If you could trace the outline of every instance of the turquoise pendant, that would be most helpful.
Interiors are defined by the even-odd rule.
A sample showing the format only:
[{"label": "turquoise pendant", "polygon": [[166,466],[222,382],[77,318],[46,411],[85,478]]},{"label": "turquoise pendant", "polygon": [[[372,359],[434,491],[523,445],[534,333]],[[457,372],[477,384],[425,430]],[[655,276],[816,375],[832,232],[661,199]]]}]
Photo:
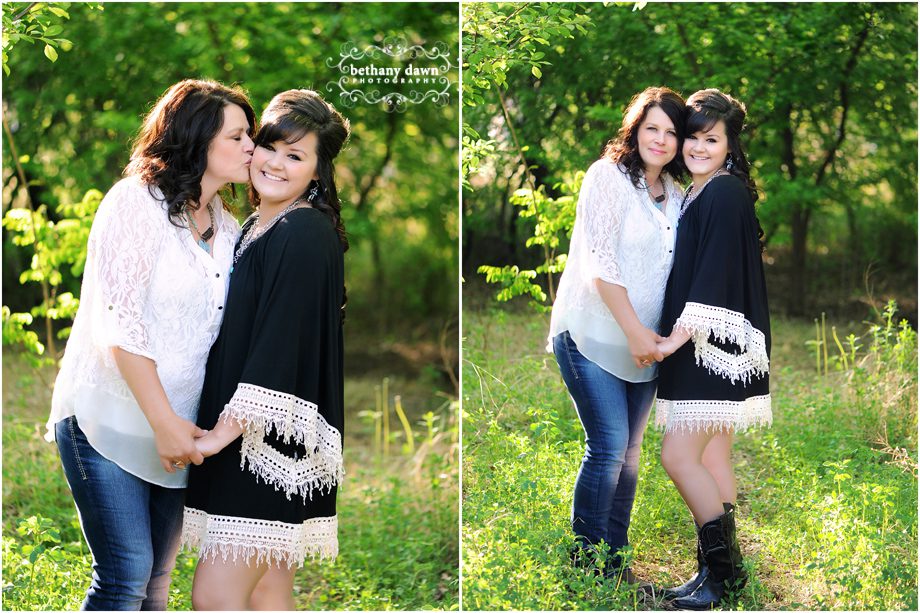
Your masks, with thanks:
[{"label": "turquoise pendant", "polygon": [[200,239],[198,241],[198,246],[202,248],[206,253],[210,254],[211,252],[210,246],[208,245],[207,241]]}]

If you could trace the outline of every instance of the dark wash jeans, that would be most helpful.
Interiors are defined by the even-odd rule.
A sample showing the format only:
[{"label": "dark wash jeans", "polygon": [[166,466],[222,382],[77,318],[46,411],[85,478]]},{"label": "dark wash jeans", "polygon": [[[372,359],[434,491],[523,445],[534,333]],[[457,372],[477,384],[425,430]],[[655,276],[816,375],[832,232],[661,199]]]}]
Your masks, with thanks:
[{"label": "dark wash jeans", "polygon": [[554,352],[564,381],[572,398],[585,433],[585,453],[576,478],[571,519],[573,530],[583,548],[591,548],[602,540],[609,544],[611,555],[629,544],[627,535],[636,489],[641,445],[657,384],[657,380],[641,383],[625,382],[581,355],[568,332],[562,332],[553,339]]},{"label": "dark wash jeans", "polygon": [[102,456],[90,445],[75,418],[71,416],[58,422],[55,427],[56,440],[65,474],[76,503],[83,532],[93,557],[92,581],[82,605],[81,610],[166,610],[169,585],[181,534],[185,490],[166,488],[149,483],[121,469],[118,465]]}]

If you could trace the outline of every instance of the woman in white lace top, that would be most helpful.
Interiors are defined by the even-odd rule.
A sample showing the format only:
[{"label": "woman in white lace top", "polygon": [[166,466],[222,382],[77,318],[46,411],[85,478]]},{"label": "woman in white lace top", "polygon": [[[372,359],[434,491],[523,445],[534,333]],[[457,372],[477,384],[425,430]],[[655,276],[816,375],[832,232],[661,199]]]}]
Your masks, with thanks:
[{"label": "woman in white lace top", "polygon": [[567,263],[553,307],[549,341],[585,432],[586,450],[576,479],[571,520],[578,544],[573,553],[577,561],[590,563],[601,540],[610,547],[605,576],[635,582],[618,553],[628,545],[627,532],[636,488],[640,447],[655,391],[657,362],[662,356],[656,345],[665,286],[672,264],[680,191],[673,178],[681,171],[676,157],[682,136],[684,99],[670,89],[659,87],[643,90],[630,102],[617,138],[609,143],[603,156],[588,169],[581,187]]},{"label": "woman in white lace top", "polygon": [[193,438],[205,434],[195,424],[207,356],[219,328],[225,302],[232,252],[240,227],[223,205],[217,192],[229,183],[247,181],[253,146],[254,113],[244,93],[213,82],[186,79],[170,88],[149,113],[122,179],[108,192],[97,211],[90,234],[79,308],[55,384],[47,438],[56,440],[65,472],[93,558],[93,577],[82,607],[99,610],[164,610],[179,540],[187,464],[203,461]]}]

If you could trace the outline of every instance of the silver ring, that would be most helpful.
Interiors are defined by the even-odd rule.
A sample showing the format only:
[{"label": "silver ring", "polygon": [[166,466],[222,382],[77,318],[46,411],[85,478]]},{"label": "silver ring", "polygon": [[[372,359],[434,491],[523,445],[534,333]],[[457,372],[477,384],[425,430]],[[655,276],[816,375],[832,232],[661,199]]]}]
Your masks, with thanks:
[{"label": "silver ring", "polygon": [[172,463],[173,467],[177,468],[178,469],[184,469],[185,467],[185,463],[181,461],[175,461],[173,462]]}]

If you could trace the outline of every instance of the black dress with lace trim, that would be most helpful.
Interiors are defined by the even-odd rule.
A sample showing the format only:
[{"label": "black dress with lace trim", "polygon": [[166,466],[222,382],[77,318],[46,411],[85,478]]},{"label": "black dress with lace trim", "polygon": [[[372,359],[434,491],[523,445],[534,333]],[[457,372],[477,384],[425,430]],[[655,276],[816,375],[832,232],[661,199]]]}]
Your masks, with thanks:
[{"label": "black dress with lace trim", "polygon": [[691,332],[692,339],[660,364],[656,409],[656,425],[666,427],[668,431],[686,428],[691,430],[728,429],[743,430],[749,427],[773,422],[769,388],[770,324],[765,281],[754,206],[746,185],[734,175],[716,176],[686,209],[678,224],[674,262],[666,290],[661,321],[662,335],[669,335],[676,325]]},{"label": "black dress with lace trim", "polygon": [[[246,428],[243,434],[219,453],[190,468],[182,539],[183,547],[200,550],[200,555],[256,563],[302,565],[306,557],[333,558],[337,555],[336,491],[344,475],[342,456],[343,410],[343,338],[342,333],[343,249],[328,217],[312,207],[292,210],[249,246],[233,267],[221,330],[209,356],[197,424],[211,430],[219,418],[235,420]],[[243,227],[243,237],[252,228],[252,219]]]}]

